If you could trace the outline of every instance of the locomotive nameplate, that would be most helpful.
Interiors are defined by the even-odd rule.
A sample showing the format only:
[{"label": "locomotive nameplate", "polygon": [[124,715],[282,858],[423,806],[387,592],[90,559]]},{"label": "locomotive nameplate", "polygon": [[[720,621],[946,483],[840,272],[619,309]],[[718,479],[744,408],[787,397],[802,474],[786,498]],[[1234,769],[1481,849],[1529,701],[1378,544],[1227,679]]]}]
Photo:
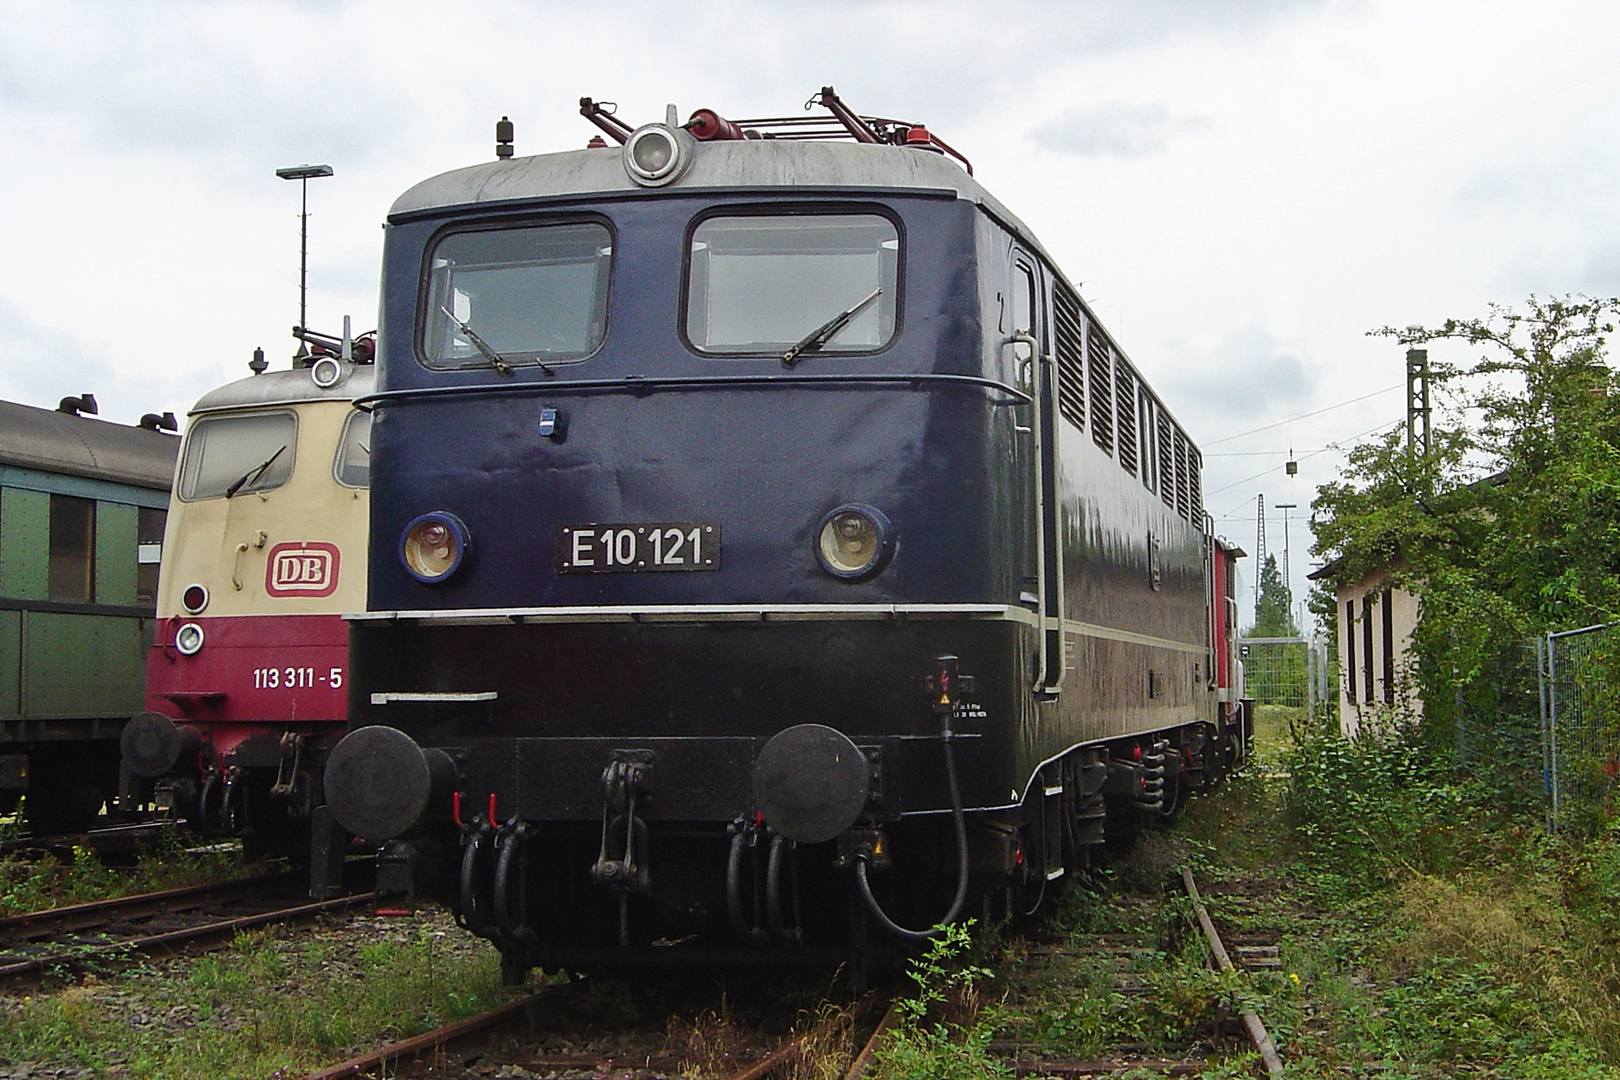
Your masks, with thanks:
[{"label": "locomotive nameplate", "polygon": [[694,571],[719,570],[721,530],[717,522],[675,522],[563,525],[556,528],[554,566],[559,573],[598,573]]}]

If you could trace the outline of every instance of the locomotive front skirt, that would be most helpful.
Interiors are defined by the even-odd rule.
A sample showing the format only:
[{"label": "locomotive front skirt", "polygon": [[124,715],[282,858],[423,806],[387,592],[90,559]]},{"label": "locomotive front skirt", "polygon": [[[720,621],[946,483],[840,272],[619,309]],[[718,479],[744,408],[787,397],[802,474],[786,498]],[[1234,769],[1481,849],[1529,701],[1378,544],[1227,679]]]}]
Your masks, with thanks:
[{"label": "locomotive front skirt", "polygon": [[359,401],[373,412],[368,611],[351,616],[350,731],[328,760],[325,792],[340,825],[388,845],[383,861],[448,896],[470,928],[500,945],[508,971],[667,961],[730,948],[867,951],[867,940],[918,938],[961,913],[970,894],[1026,909],[1105,838],[1122,842],[1235,761],[1244,739],[1226,615],[1232,550],[1209,536],[1195,448],[1023,225],[923,136],[904,145],[764,138],[696,142],[690,126],[648,125],[616,146],[494,162],[428,180],[399,198],[387,220],[377,392]]}]

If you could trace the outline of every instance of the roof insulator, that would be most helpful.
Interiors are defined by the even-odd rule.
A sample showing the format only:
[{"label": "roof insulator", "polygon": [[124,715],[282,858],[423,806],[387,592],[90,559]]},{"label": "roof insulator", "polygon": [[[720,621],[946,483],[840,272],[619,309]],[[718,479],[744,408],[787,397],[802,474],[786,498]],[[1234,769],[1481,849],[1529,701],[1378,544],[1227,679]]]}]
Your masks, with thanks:
[{"label": "roof insulator", "polygon": [[606,148],[608,145],[607,141],[600,135],[596,135],[591,138],[587,144],[587,149],[593,149]]},{"label": "roof insulator", "polygon": [[514,125],[507,116],[503,116],[497,123],[495,127],[496,151],[498,159],[507,160],[513,157],[514,151]]}]

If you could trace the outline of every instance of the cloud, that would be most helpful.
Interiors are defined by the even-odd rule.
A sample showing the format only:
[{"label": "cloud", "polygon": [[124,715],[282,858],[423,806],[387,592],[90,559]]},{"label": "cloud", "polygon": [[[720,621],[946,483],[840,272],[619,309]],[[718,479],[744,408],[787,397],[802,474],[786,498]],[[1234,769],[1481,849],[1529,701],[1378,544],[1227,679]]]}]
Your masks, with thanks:
[{"label": "cloud", "polygon": [[1133,105],[1119,102],[1107,102],[1087,111],[1070,111],[1036,130],[1033,135],[1041,144],[1063,152],[1084,156],[1140,157],[1163,152],[1173,137],[1182,133],[1207,128],[1211,122],[1204,116],[1173,116],[1164,104]]},{"label": "cloud", "polygon": [[1281,342],[1262,326],[1252,324],[1230,330],[1210,347],[1186,346],[1178,349],[1176,400],[1192,405],[1182,410],[1196,415],[1182,418],[1210,438],[1229,421],[1240,419],[1249,427],[1256,417],[1281,416],[1298,410],[1310,401],[1316,385],[1315,374],[1292,348]]}]

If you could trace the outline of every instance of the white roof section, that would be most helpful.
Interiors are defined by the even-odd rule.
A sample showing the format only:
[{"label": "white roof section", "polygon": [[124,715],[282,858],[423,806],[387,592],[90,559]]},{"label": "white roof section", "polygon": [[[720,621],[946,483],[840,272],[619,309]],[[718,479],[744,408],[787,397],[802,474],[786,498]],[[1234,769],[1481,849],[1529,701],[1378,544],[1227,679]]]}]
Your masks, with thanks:
[{"label": "white roof section", "polygon": [[909,190],[951,194],[981,206],[1031,240],[1030,231],[953,160],[926,149],[825,140],[748,139],[690,143],[694,161],[681,178],[655,189],[633,183],[623,165],[622,148],[616,145],[490,162],[445,173],[415,185],[398,198],[390,209],[390,217],[481,204],[636,194],[646,197],[702,190],[821,188],[848,190]]},{"label": "white roof section", "polygon": [[322,401],[348,401],[372,392],[375,385],[375,366],[340,362],[341,376],[333,386],[323,389],[313,382],[311,369],[286,369],[266,372],[223,385],[205,394],[187,415],[196,415],[241,408],[299,404]]}]

